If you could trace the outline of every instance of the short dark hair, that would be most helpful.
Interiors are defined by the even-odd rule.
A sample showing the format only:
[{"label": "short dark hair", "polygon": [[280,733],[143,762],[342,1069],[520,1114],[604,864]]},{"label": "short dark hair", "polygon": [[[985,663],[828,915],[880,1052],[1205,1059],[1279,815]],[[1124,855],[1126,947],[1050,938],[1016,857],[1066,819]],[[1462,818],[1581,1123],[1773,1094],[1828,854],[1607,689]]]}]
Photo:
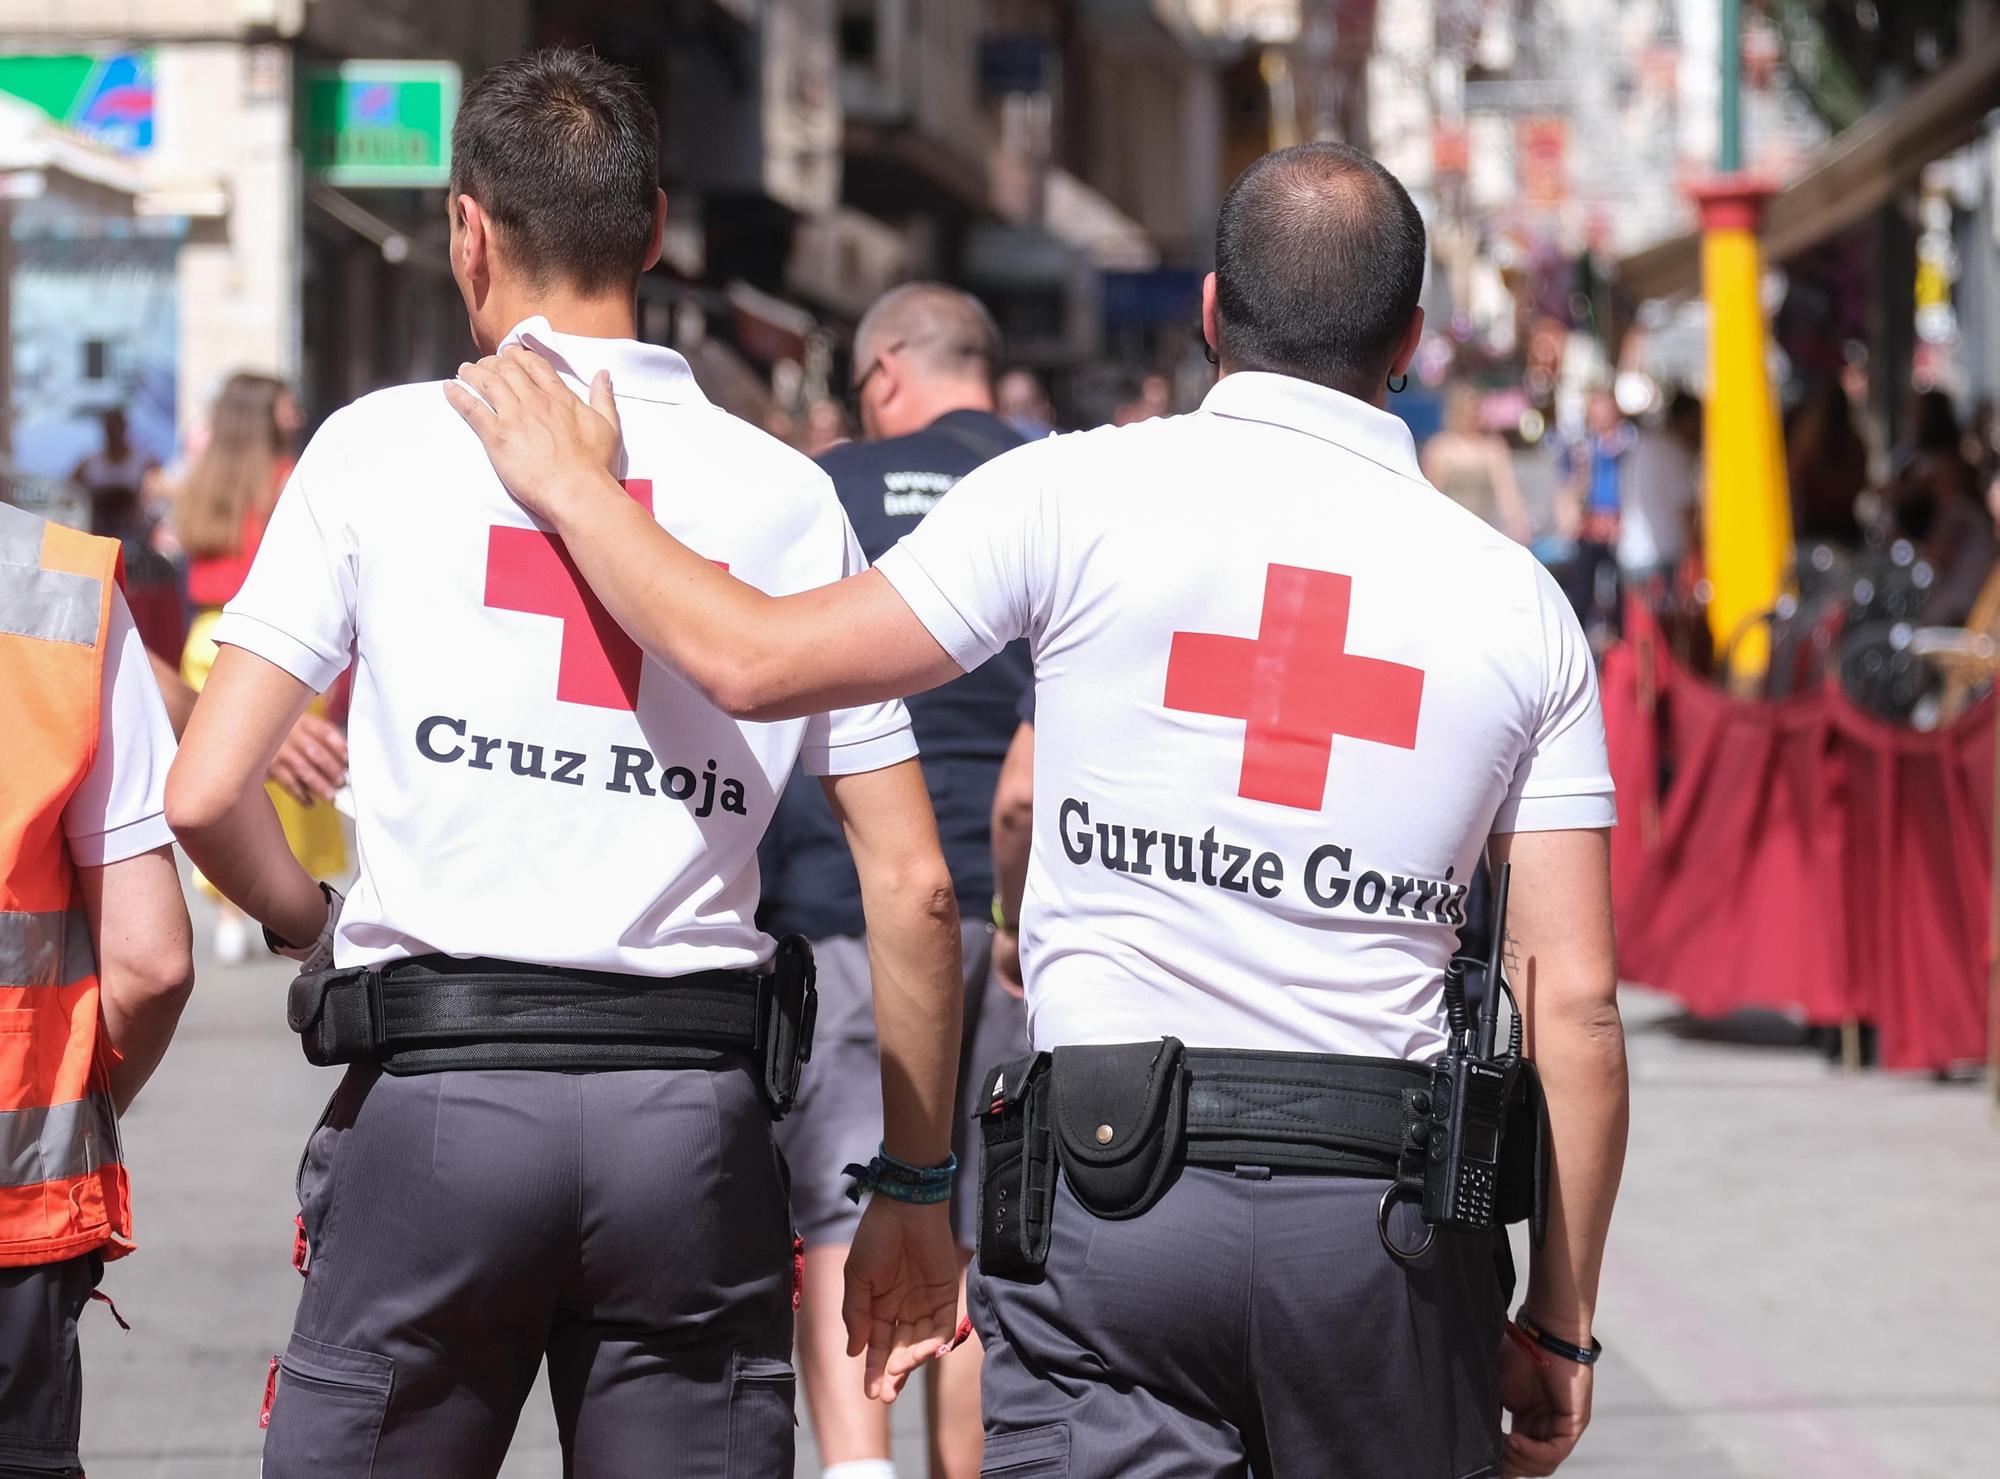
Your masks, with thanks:
[{"label": "short dark hair", "polygon": [[1386,375],[1420,298],[1427,251],[1423,220],[1402,184],[1371,156],[1344,144],[1324,142],[1298,145],[1268,154],[1248,167],[1229,188],[1218,214],[1216,254],[1218,354],[1233,369],[1269,370],[1366,397]]},{"label": "short dark hair", "polygon": [[548,48],[495,66],[480,74],[464,95],[453,130],[450,190],[473,198],[502,232],[507,259],[533,281],[559,280],[586,292],[608,290],[633,281],[642,270],[653,232],[658,185],[659,129],[655,113],[632,72],[580,49]]}]

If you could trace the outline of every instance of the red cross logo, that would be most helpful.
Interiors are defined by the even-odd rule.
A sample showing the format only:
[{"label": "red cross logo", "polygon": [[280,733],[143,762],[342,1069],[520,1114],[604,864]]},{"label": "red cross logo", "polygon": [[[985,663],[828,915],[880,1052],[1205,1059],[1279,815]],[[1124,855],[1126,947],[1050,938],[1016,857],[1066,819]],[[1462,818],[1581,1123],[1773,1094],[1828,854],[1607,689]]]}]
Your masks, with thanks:
[{"label": "red cross logo", "polygon": [[1245,732],[1239,794],[1245,798],[1310,810],[1323,807],[1334,734],[1414,750],[1424,677],[1422,669],[1346,652],[1352,581],[1347,575],[1274,564],[1268,567],[1259,635],[1255,638],[1178,631],[1173,637],[1164,700],[1167,708],[1244,720]]},{"label": "red cross logo", "polygon": [[[643,653],[584,582],[562,543],[553,535],[536,529],[498,526],[490,527],[484,604],[491,608],[557,617],[563,625],[556,697],[561,701],[627,711],[636,710]],[[627,492],[650,513],[654,505],[651,480],[635,479],[622,483]]]}]

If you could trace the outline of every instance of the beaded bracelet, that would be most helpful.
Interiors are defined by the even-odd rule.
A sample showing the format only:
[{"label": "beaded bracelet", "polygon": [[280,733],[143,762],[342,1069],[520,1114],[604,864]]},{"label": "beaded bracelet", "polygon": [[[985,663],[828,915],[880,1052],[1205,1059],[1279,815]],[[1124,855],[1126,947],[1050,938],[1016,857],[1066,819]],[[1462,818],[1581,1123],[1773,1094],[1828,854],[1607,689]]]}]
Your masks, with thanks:
[{"label": "beaded bracelet", "polygon": [[1593,1337],[1588,1348],[1572,1344],[1546,1331],[1524,1312],[1516,1315],[1514,1323],[1528,1339],[1543,1350],[1583,1366],[1595,1365],[1603,1351],[1602,1343]]},{"label": "beaded bracelet", "polygon": [[948,1155],[945,1162],[936,1167],[916,1167],[890,1156],[878,1147],[878,1153],[866,1166],[850,1163],[841,1173],[851,1179],[845,1194],[858,1204],[864,1191],[874,1192],[894,1200],[917,1205],[929,1205],[949,1201],[957,1165],[956,1155]]}]

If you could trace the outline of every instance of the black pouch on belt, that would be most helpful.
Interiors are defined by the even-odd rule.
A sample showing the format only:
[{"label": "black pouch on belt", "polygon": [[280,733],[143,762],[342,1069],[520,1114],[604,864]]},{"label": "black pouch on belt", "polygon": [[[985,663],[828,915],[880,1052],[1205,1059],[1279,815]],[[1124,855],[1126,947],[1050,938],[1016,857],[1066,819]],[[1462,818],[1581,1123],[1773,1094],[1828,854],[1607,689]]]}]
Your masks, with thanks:
[{"label": "black pouch on belt", "polygon": [[1516,1067],[1509,1088],[1498,1170],[1496,1204],[1499,1221],[1507,1225],[1527,1219],[1533,1246],[1540,1247],[1544,1240],[1548,1204],[1550,1139],[1546,1101],[1534,1062],[1523,1059]]},{"label": "black pouch on belt", "polygon": [[287,991],[287,1019],[291,1029],[300,1035],[304,1053],[310,1063],[323,1067],[372,1059],[381,1040],[381,1012],[374,988],[378,978],[367,969],[351,968],[298,975]]},{"label": "black pouch on belt", "polygon": [[1157,1203],[1181,1168],[1185,1140],[1187,1081],[1184,1045],[1178,1039],[1167,1037],[1149,1043],[1064,1046],[1053,1051],[1051,1077],[1057,1147],[1063,1170],[1078,1200],[1101,1219],[1120,1220],[1138,1216]]},{"label": "black pouch on belt", "polygon": [[1040,1280],[1050,1245],[1056,1161],[1049,1111],[1049,1054],[1038,1053],[1003,1064],[989,1073],[981,1091],[978,1119],[982,1138],[977,1227],[977,1254],[983,1274],[1027,1283]]},{"label": "black pouch on belt", "polygon": [[808,942],[799,935],[788,935],[780,940],[771,973],[764,982],[759,997],[759,1031],[765,1092],[773,1120],[782,1119],[795,1102],[804,1066],[810,1061],[817,1009],[816,968]]}]

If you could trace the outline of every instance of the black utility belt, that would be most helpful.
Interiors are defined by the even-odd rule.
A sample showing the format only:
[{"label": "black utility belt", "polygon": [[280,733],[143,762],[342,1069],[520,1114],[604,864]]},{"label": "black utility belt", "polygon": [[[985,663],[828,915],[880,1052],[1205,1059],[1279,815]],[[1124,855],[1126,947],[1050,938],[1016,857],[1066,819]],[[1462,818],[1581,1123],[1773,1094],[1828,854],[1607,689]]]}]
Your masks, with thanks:
[{"label": "black utility belt", "polygon": [[761,1066],[762,1087],[775,1117],[789,1111],[809,1055],[816,1012],[815,972],[809,945],[794,935],[781,941],[771,967],[762,971],[712,971],[662,978],[433,955],[296,977],[287,996],[288,1019],[314,1065],[370,1062],[397,1076],[455,1070],[512,1068],[581,1071],[713,1066],[750,1056]]},{"label": "black utility belt", "polygon": [[[1037,1279],[1048,1252],[1058,1169],[1085,1210],[1110,1221],[1140,1216],[1163,1196],[1184,1166],[1259,1166],[1282,1172],[1381,1179],[1392,1184],[1422,1172],[1433,1068],[1386,1058],[1186,1047],[1175,1038],[1144,1043],[1065,1047],[1015,1060],[989,1072],[979,1101],[983,1159],[979,1193],[978,1254],[983,1272],[1003,1277]],[[1523,1131],[1507,1137],[1521,1162],[1501,1167],[1502,1221],[1538,1216],[1545,1157],[1539,1092],[1529,1064],[1523,1079]]]}]

